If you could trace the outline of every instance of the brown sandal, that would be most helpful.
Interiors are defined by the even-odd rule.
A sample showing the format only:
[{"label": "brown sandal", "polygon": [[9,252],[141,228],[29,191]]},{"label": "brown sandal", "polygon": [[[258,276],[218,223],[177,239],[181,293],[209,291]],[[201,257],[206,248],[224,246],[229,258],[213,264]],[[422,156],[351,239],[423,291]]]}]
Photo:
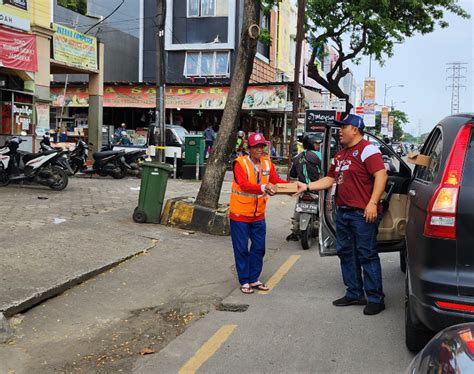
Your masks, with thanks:
[{"label": "brown sandal", "polygon": [[271,289],[268,286],[263,283],[259,281],[260,282],[253,283],[255,284],[250,284],[250,287],[257,289],[261,291],[268,291]]},{"label": "brown sandal", "polygon": [[240,289],[242,293],[247,294],[253,294],[254,292],[254,290],[249,286],[251,285],[245,284],[241,286],[240,285]]}]

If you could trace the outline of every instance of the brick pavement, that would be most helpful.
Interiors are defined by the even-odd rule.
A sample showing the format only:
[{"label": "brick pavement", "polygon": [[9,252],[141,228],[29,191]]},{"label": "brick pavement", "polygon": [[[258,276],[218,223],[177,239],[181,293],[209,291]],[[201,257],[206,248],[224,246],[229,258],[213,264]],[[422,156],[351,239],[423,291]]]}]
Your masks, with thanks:
[{"label": "brick pavement", "polygon": [[[39,186],[25,186],[13,185],[0,188],[0,222],[3,228],[9,230],[28,229],[38,229],[55,223],[55,219],[70,221],[80,217],[111,212],[129,205],[132,211],[138,201],[140,180],[133,178],[117,180],[107,178],[73,177],[64,191],[58,192]],[[195,195],[198,189],[198,184],[194,181],[169,180],[166,198],[186,195],[191,196]]]}]

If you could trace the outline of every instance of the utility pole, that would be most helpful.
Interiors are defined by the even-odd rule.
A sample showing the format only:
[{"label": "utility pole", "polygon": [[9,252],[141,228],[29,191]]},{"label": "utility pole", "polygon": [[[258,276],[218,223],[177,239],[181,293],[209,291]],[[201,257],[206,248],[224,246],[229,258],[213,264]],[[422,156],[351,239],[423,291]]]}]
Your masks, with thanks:
[{"label": "utility pole", "polygon": [[297,24],[296,45],[296,50],[294,74],[293,95],[293,105],[292,120],[291,133],[288,157],[288,167],[287,178],[288,180],[292,164],[292,151],[295,139],[295,132],[298,125],[299,101],[299,93],[300,89],[299,80],[299,76],[301,64],[302,48],[302,44],[304,36],[304,28],[305,14],[306,0],[298,0]]},{"label": "utility pole", "polygon": [[459,113],[459,101],[460,97],[459,92],[461,87],[466,87],[463,85],[461,85],[461,79],[466,77],[460,73],[466,70],[467,63],[455,62],[451,63],[447,63],[447,71],[452,71],[452,75],[448,76],[448,79],[452,79],[452,84],[447,88],[452,88],[451,105],[451,114],[455,114]]},{"label": "utility pole", "polygon": [[166,118],[165,107],[165,89],[164,42],[166,11],[166,0],[157,0],[157,23],[156,46],[156,106],[155,129],[159,131],[158,150],[158,158],[159,162],[165,162],[165,122]]}]

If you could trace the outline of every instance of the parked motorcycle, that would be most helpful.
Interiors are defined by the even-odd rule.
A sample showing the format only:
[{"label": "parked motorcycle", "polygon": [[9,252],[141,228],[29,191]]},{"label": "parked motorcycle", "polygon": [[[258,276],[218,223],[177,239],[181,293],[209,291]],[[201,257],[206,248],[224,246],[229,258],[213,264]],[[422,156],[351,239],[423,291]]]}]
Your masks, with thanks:
[{"label": "parked motorcycle", "polygon": [[53,164],[65,170],[69,176],[75,175],[68,161],[68,151],[63,151],[62,148],[54,148],[51,146],[50,137],[45,134],[40,142],[40,149],[42,153],[50,151],[57,151],[61,152],[61,157],[54,160]]},{"label": "parked motorcycle", "polygon": [[40,153],[28,153],[19,151],[19,147],[21,143],[27,141],[19,137],[14,137],[7,141],[4,147],[0,148],[0,186],[5,186],[13,182],[27,183],[45,185],[56,191],[62,191],[68,184],[68,175],[66,171],[57,164],[62,157],[63,153],[56,150],[50,150]]},{"label": "parked motorcycle", "polygon": [[125,162],[125,151],[122,150],[118,151],[103,151],[94,153],[93,156],[94,161],[92,167],[88,168],[86,163],[87,157],[88,145],[81,139],[79,139],[74,150],[70,153],[69,160],[74,173],[81,172],[85,174],[97,174],[100,176],[111,176],[115,179],[120,179],[124,178],[131,167]]},{"label": "parked motorcycle", "polygon": [[[124,155],[125,161],[131,168],[127,169],[128,174],[136,177],[141,179],[142,171],[141,166],[145,160],[146,154],[146,150],[139,149],[137,150],[126,151]],[[113,144],[107,144],[102,147],[102,151],[113,151]]]},{"label": "parked motorcycle", "polygon": [[298,199],[295,209],[297,213],[297,217],[294,217],[299,220],[299,227],[301,243],[303,249],[308,249],[312,246],[313,242],[318,235],[319,225],[319,196],[317,193],[309,192],[304,192]]}]

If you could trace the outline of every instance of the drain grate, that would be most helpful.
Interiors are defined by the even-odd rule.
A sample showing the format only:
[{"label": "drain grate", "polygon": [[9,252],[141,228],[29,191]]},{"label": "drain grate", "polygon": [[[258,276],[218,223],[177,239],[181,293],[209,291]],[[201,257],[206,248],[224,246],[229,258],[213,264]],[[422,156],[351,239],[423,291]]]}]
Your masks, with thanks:
[{"label": "drain grate", "polygon": [[226,304],[222,303],[217,306],[216,310],[220,311],[231,312],[244,312],[248,310],[249,306],[248,304]]}]

